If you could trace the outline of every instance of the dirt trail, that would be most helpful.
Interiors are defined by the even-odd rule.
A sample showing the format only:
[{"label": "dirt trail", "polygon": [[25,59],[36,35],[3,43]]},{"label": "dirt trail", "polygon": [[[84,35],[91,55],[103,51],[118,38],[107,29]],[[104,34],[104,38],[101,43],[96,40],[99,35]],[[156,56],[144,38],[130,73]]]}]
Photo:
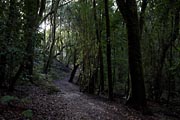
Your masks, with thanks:
[{"label": "dirt trail", "polygon": [[64,74],[62,71],[62,67],[58,65],[53,66],[54,71],[58,78],[54,80],[54,84],[61,90],[61,92],[49,93],[47,87],[46,89],[32,85],[28,86],[20,86],[16,88],[18,90],[11,94],[20,98],[23,102],[15,102],[13,108],[0,104],[0,120],[26,120],[22,113],[25,109],[32,110],[33,113],[32,120],[165,120],[163,119],[170,120],[178,120],[171,117],[166,117],[162,114],[156,112],[153,116],[147,116],[143,115],[139,112],[129,108],[120,102],[115,101],[111,102],[104,98],[94,95],[90,95],[80,92],[79,91],[79,87],[76,85],[68,82],[70,74],[68,69],[64,67],[63,72],[65,69],[68,74]]},{"label": "dirt trail", "polygon": [[73,84],[68,82],[69,77],[67,76],[62,80],[57,80],[55,81],[55,85],[56,85],[61,89],[61,93],[64,100],[64,103],[65,101],[67,106],[67,110],[65,113],[66,118],[64,119],[71,120],[126,120],[125,115],[123,115],[120,113],[120,109],[115,105],[114,105],[106,100],[101,99],[96,96],[83,94],[84,93],[79,92],[79,89],[77,85]]}]

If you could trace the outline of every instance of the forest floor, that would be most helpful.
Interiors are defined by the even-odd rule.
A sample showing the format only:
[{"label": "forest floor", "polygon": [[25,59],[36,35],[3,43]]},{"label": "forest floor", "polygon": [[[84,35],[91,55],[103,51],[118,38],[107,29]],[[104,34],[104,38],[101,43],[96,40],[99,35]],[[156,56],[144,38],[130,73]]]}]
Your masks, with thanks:
[{"label": "forest floor", "polygon": [[[21,86],[17,87],[15,92],[9,95],[17,96],[19,99],[7,104],[0,104],[0,120],[30,120],[28,119],[37,120],[178,120],[178,117],[167,116],[161,112],[157,112],[150,116],[144,115],[137,111],[129,108],[122,103],[123,100],[118,100],[111,102],[105,98],[94,95],[84,94],[86,93],[79,92],[79,88],[77,85],[68,82],[69,77],[70,73],[64,75],[64,77],[61,76],[60,78],[53,81],[56,87],[60,89],[60,92],[50,93],[44,88],[31,85]],[[31,112],[32,110],[32,115],[28,116]]]}]

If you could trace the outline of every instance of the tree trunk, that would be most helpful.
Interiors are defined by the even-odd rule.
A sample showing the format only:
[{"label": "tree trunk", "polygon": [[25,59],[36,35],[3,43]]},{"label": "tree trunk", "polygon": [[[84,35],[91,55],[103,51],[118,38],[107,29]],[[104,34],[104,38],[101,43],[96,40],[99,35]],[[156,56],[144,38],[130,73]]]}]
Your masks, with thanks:
[{"label": "tree trunk", "polygon": [[10,79],[11,83],[9,87],[9,91],[13,91],[14,89],[15,84],[17,81],[19,77],[24,69],[24,64],[25,63],[21,64],[17,72],[14,77],[13,77]]},{"label": "tree trunk", "polygon": [[[0,55],[0,87],[1,89],[3,82],[4,84],[5,79],[6,69],[6,55],[4,54],[5,55]],[[2,50],[1,52],[3,52]],[[1,48],[0,47],[0,49],[1,49]]]},{"label": "tree trunk", "polygon": [[113,98],[113,90],[112,79],[112,75],[111,60],[111,48],[110,33],[110,26],[109,13],[108,0],[104,0],[105,8],[106,25],[106,34],[107,48],[107,60],[108,74],[108,96],[111,101]]},{"label": "tree trunk", "polygon": [[94,14],[94,20],[96,28],[96,38],[98,42],[98,50],[99,48],[98,54],[99,58],[100,72],[100,92],[103,93],[104,89],[104,65],[103,61],[102,46],[100,34],[100,31],[98,25],[99,27],[98,22],[96,10],[96,0],[93,0],[93,4]]},{"label": "tree trunk", "polygon": [[75,65],[71,73],[71,75],[69,81],[69,82],[73,82],[74,77],[79,66],[79,64],[77,65]]},{"label": "tree trunk", "polygon": [[95,82],[97,78],[97,70],[96,68],[93,72],[91,77],[90,78],[88,88],[89,88],[88,91],[90,94],[94,94],[95,90]]},{"label": "tree trunk", "polygon": [[122,14],[122,15],[126,22],[127,31],[128,37],[128,47],[129,65],[131,81],[131,92],[128,99],[127,104],[131,105],[134,107],[145,107],[146,105],[145,87],[144,82],[144,78],[142,64],[141,48],[140,44],[141,36],[140,24],[143,24],[139,22],[137,11],[137,7],[136,0],[126,1],[120,0],[116,0],[117,2],[117,4]]},{"label": "tree trunk", "polygon": [[[18,25],[16,24],[19,22],[17,22],[19,18],[16,16],[18,11],[17,6],[17,0],[10,0],[9,3],[9,7],[8,18],[6,22],[6,28],[4,32],[5,36],[4,38],[3,36],[4,44],[3,43],[1,47],[2,50],[1,51],[3,54],[0,55],[0,78],[1,78],[0,82],[0,86],[2,85],[4,81],[10,82],[8,83],[9,85],[11,81],[9,79],[12,77],[14,68],[14,59],[13,61],[14,56],[13,56],[14,54],[7,49],[8,47],[10,48],[14,47],[14,41],[15,41],[18,39],[14,36],[18,35],[19,29],[20,29]],[[9,46],[6,46],[7,45]],[[9,67],[6,67],[7,66]]]},{"label": "tree trunk", "polygon": [[[36,32],[36,30],[39,24],[39,20],[42,16],[43,12],[45,8],[46,0],[42,0],[41,3],[41,5],[36,2],[38,1],[30,0],[26,0],[24,3],[25,7],[24,8],[25,17],[23,18],[25,19],[24,40],[28,41],[27,42],[26,47],[26,53],[24,57],[23,56],[23,61],[20,65],[19,69],[18,70],[14,76],[10,78],[10,83],[9,90],[13,91],[15,84],[23,71],[25,71],[26,76],[30,81],[31,83],[35,83],[32,80],[33,71],[34,51],[34,43],[35,45],[34,39]],[[40,9],[39,14],[38,11],[39,7]]]},{"label": "tree trunk", "polygon": [[168,51],[171,46],[174,45],[175,42],[179,34],[179,27],[180,17],[179,12],[180,8],[177,8],[174,13],[175,18],[174,21],[174,29],[172,31],[172,35],[170,41],[167,42],[163,47],[163,48],[162,52],[160,56],[160,60],[159,65],[160,65],[157,71],[154,82],[154,89],[155,101],[159,102],[160,100],[160,99],[162,92],[162,88],[161,84],[162,80],[162,74],[163,70],[166,57]]},{"label": "tree trunk", "polygon": [[128,40],[128,44],[129,64],[131,79],[131,95],[128,101],[128,103],[133,104],[135,104],[143,106],[146,104],[145,95],[144,79],[142,65],[142,61],[140,45],[140,37],[138,31],[139,27],[138,26],[138,22],[134,20],[134,24],[133,22],[129,23],[127,23]]},{"label": "tree trunk", "polygon": [[53,20],[52,35],[52,43],[50,49],[49,55],[46,65],[44,69],[44,73],[46,73],[47,75],[48,71],[48,70],[50,66],[53,56],[53,51],[56,40],[56,16],[58,8],[58,7],[60,0],[56,0],[58,1],[55,1],[55,4],[54,2],[51,4],[54,4],[53,7],[53,12],[54,12],[53,16]]},{"label": "tree trunk", "polygon": [[37,16],[38,7],[40,6],[37,5],[37,1],[31,0],[26,0],[24,4],[25,4],[25,18],[26,22],[25,23],[24,38],[27,42],[26,50],[25,65],[25,74],[26,74],[28,79],[32,82],[33,69],[34,55],[34,47],[35,43],[34,39],[36,32]]},{"label": "tree trunk", "polygon": [[53,21],[52,34],[52,43],[50,49],[49,56],[45,67],[44,72],[45,73],[47,74],[49,70],[48,70],[50,66],[53,56],[53,51],[56,40],[55,38],[56,36],[56,32],[55,34],[56,30],[56,25],[55,18],[56,20],[56,16],[54,13]]}]

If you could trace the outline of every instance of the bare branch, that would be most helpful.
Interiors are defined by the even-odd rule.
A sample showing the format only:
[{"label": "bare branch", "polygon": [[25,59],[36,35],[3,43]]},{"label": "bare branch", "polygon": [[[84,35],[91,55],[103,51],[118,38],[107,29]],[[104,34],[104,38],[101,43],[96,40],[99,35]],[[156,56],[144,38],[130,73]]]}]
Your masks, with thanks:
[{"label": "bare branch", "polygon": [[54,14],[54,12],[56,12],[58,8],[62,7],[70,3],[71,2],[73,1],[71,0],[59,6],[59,4],[60,0],[57,0],[55,4],[55,7],[47,14],[42,18],[39,24],[40,24],[47,19],[50,15]]},{"label": "bare branch", "polygon": [[144,26],[144,22],[145,12],[147,5],[147,0],[143,0],[142,3],[140,17],[139,22],[140,20],[140,35],[142,35],[143,28]]},{"label": "bare branch", "polygon": [[127,19],[127,15],[125,14],[127,14],[126,10],[127,12],[126,4],[124,0],[116,0],[117,5],[122,15],[125,20]]}]

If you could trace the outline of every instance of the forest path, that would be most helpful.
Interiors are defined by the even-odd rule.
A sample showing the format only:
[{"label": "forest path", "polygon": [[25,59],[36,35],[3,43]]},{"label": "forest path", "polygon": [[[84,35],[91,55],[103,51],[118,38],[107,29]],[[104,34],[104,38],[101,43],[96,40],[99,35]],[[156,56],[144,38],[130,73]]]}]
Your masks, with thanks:
[{"label": "forest path", "polygon": [[[155,118],[157,117],[152,116],[145,116],[141,114],[141,113],[129,108],[122,103],[122,100],[121,102],[115,101],[110,101],[107,99],[96,95],[92,95],[80,92],[79,87],[79,86],[69,82],[68,81],[70,77],[70,70],[64,64],[55,61],[52,67],[57,77],[54,81],[54,83],[60,90],[61,91],[54,95],[54,97],[57,96],[57,99],[54,101],[59,101],[62,103],[58,103],[54,106],[60,105],[59,106],[63,105],[64,110],[63,115],[64,113],[65,120],[160,120]],[[73,81],[76,81],[76,76],[75,74],[75,80]],[[65,73],[61,71],[65,71],[67,73]]]},{"label": "forest path", "polygon": [[55,85],[60,88],[62,96],[63,101],[66,102],[67,108],[66,112],[65,113],[65,119],[70,120],[125,120],[127,119],[125,114],[121,113],[120,107],[102,98],[100,98],[94,95],[88,95],[81,92],[79,92],[79,88],[77,85],[68,82],[70,74],[63,78],[65,79],[63,79],[54,81]]}]

